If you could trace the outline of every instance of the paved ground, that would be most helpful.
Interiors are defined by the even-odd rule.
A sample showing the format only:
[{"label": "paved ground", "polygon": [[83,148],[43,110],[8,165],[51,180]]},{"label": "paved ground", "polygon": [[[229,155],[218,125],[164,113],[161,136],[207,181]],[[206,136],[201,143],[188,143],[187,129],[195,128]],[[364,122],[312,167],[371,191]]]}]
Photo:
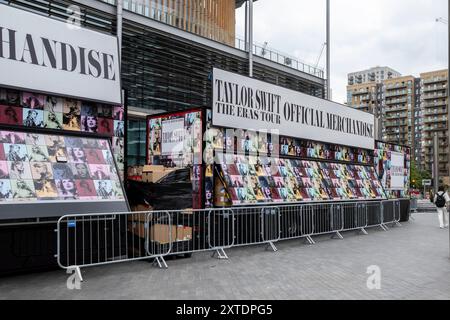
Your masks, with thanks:
[{"label": "paved ground", "polygon": [[[319,238],[316,245],[308,246],[299,240],[280,243],[278,252],[265,251],[263,247],[240,248],[227,251],[230,257],[228,261],[215,260],[206,254],[197,254],[190,259],[168,260],[169,270],[154,269],[148,262],[135,262],[82,270],[85,279],[80,290],[68,290],[66,286],[67,275],[63,271],[59,271],[0,279],[0,299],[450,299],[449,231],[439,229],[436,214],[415,214],[415,220],[386,232],[379,230],[369,230],[369,236],[357,235],[353,232],[345,234],[345,240],[331,240],[327,237]],[[381,268],[381,290],[371,290],[367,288],[367,266],[376,265]]]}]

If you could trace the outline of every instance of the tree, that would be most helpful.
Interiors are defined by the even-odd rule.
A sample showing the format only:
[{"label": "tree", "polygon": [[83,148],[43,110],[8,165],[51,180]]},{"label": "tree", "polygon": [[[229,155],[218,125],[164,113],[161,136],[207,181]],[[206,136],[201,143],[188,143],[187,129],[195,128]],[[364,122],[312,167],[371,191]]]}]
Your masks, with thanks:
[{"label": "tree", "polygon": [[432,176],[431,173],[425,170],[421,170],[414,161],[411,161],[410,180],[411,189],[412,188],[422,190],[423,188],[422,180],[427,179],[431,179]]}]

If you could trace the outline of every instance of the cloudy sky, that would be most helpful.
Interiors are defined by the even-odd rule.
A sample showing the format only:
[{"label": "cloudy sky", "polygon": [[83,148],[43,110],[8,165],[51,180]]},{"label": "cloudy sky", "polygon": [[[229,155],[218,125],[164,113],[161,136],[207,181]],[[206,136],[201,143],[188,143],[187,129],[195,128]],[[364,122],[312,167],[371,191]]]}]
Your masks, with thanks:
[{"label": "cloudy sky", "polygon": [[[331,69],[333,100],[342,103],[346,100],[347,73],[375,66],[389,66],[403,74],[417,76],[422,72],[447,68],[447,57],[448,47],[447,26],[434,20],[440,16],[448,20],[447,0],[331,0]],[[325,0],[258,0],[254,5],[254,41],[261,44],[267,41],[269,47],[296,57],[314,66],[325,39]],[[244,6],[237,10],[237,35],[244,39]],[[325,67],[325,51],[318,66]]]}]

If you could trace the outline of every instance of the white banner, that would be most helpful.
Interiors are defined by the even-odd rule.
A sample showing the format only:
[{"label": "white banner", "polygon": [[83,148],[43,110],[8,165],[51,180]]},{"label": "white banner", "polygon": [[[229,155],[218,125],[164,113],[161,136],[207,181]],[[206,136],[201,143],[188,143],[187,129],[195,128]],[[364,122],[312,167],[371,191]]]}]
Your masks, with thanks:
[{"label": "white banner", "polygon": [[114,104],[121,104],[121,93],[118,48],[117,38],[112,36],[82,28],[23,10],[0,4],[0,86],[47,93]]},{"label": "white banner", "polygon": [[162,155],[176,155],[183,152],[185,136],[184,122],[184,118],[177,118],[174,119],[162,121],[162,144],[161,142],[162,150]]},{"label": "white banner", "polygon": [[374,115],[350,108],[343,105],[250,78],[218,69],[213,69],[213,125],[235,128],[257,130],[278,130],[280,135],[368,149],[374,150]]},{"label": "white banner", "polygon": [[390,190],[404,190],[405,186],[405,182],[404,163],[404,157],[403,153],[391,152],[391,162],[390,173],[391,179]]}]

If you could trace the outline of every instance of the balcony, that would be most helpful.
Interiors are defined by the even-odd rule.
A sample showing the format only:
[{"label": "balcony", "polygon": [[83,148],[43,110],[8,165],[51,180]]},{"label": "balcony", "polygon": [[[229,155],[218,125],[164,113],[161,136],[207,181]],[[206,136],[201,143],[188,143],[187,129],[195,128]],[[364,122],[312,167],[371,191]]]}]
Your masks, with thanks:
[{"label": "balcony", "polygon": [[441,82],[446,82],[447,80],[447,78],[445,77],[437,77],[433,78],[425,79],[423,81],[423,84],[429,84]]},{"label": "balcony", "polygon": [[447,86],[445,85],[437,85],[433,86],[428,86],[424,87],[423,92],[428,92],[432,91],[445,90],[447,89]]},{"label": "balcony", "polygon": [[354,96],[364,95],[369,93],[369,91],[366,87],[366,89],[356,90],[358,91],[353,91],[352,94]]},{"label": "balcony", "polygon": [[426,94],[422,95],[423,99],[428,100],[428,99],[445,98],[447,96],[446,93],[438,92],[440,93]]},{"label": "balcony", "polygon": [[386,92],[385,95],[386,99],[387,97],[391,97],[398,96],[407,95],[407,91],[406,90],[402,90],[400,91]]},{"label": "balcony", "polygon": [[424,123],[446,123],[447,121],[447,117],[445,116],[441,117],[429,117],[424,119],[423,122]]},{"label": "balcony", "polygon": [[401,127],[409,125],[407,121],[398,121],[396,122],[385,122],[384,125],[386,128],[389,127]]},{"label": "balcony", "polygon": [[434,102],[428,101],[424,101],[422,104],[423,107],[425,108],[441,106],[446,106],[447,104],[448,103],[444,100],[439,100],[441,101]]},{"label": "balcony", "polygon": [[446,130],[447,128],[447,126],[445,125],[439,125],[435,126],[424,126],[423,131],[435,131]]},{"label": "balcony", "polygon": [[408,84],[406,82],[404,83],[399,83],[387,85],[384,87],[388,90],[403,88],[407,88]]},{"label": "balcony", "polygon": [[448,112],[447,108],[439,108],[435,109],[426,109],[423,114],[425,116],[442,115],[447,114]]},{"label": "balcony", "polygon": [[392,104],[405,103],[407,102],[407,98],[402,98],[400,99],[386,99],[386,104]]},{"label": "balcony", "polygon": [[387,120],[395,119],[406,118],[408,117],[407,113],[395,114],[390,113],[388,114],[383,118]]},{"label": "balcony", "polygon": [[384,112],[386,113],[393,112],[403,111],[408,110],[408,108],[405,104],[405,106],[388,106],[384,108]]}]

